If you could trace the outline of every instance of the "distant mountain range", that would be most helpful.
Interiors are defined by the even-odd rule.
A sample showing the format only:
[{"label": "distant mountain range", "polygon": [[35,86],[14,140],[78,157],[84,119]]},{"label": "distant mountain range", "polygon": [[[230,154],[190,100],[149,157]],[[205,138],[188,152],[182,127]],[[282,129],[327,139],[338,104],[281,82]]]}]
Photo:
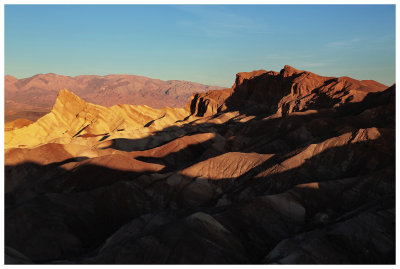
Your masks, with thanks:
[{"label": "distant mountain range", "polygon": [[58,93],[62,88],[66,88],[78,95],[86,101],[104,106],[110,106],[118,104],[143,105],[147,105],[154,108],[161,108],[165,106],[174,107],[183,107],[191,95],[195,92],[204,92],[214,89],[222,89],[222,87],[205,85],[193,82],[178,80],[170,80],[166,81],[133,75],[109,75],[105,76],[91,75],[84,75],[72,77],[50,73],[48,74],[39,74],[28,78],[18,79],[9,75],[5,75],[5,118],[6,122],[20,118],[25,118],[31,120],[35,120],[40,117],[49,112],[56,99]]}]

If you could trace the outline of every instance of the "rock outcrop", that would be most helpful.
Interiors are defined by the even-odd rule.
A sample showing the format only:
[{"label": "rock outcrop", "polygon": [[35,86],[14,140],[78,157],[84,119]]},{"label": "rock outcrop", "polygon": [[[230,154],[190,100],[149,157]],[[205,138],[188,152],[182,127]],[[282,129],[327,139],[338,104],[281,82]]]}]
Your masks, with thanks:
[{"label": "rock outcrop", "polygon": [[192,114],[209,116],[222,111],[240,110],[244,113],[256,114],[265,113],[286,115],[295,112],[313,109],[325,109],[339,106],[346,103],[352,103],[362,101],[368,93],[373,92],[382,91],[388,87],[375,81],[368,80],[360,81],[347,77],[323,77],[310,72],[298,70],[287,65],[279,72],[261,70],[250,72],[242,72],[237,74],[235,82],[231,89],[196,94],[185,107],[190,107]]},{"label": "rock outcrop", "polygon": [[34,123],[22,128],[6,132],[5,137],[5,148],[18,147],[32,147],[47,143],[78,144],[83,144],[88,145],[90,141],[98,144],[99,137],[103,141],[107,139],[112,139],[116,137],[136,137],[128,134],[141,128],[141,130],[135,133],[140,136],[148,135],[152,131],[162,129],[176,123],[177,120],[182,119],[189,115],[185,109],[181,108],[172,108],[166,107],[162,109],[153,109],[147,106],[116,105],[108,108],[86,102],[68,90],[64,89],[59,92],[56,102],[51,112],[39,119]]}]

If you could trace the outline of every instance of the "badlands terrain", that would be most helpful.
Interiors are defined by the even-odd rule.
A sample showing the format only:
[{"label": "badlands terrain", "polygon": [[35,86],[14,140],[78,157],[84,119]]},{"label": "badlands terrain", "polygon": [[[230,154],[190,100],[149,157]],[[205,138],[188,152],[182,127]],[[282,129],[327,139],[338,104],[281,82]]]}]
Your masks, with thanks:
[{"label": "badlands terrain", "polygon": [[213,89],[223,89],[220,87],[203,85],[198,83],[185,81],[174,80],[164,81],[157,79],[153,79],[141,76],[129,75],[109,75],[105,76],[89,75],[84,75],[72,77],[50,73],[48,74],[39,74],[28,78],[18,79],[9,75],[5,76],[5,121],[8,122],[20,118],[24,118],[33,121],[50,112],[60,89],[65,88],[75,93],[82,98],[89,102],[105,106],[109,106],[117,104],[149,105],[154,108],[161,108],[165,106],[174,107],[183,107],[187,101],[194,92],[204,92]]},{"label": "badlands terrain", "polygon": [[[158,109],[143,105],[117,105],[106,107],[98,105],[92,97],[72,93],[68,83],[57,85],[58,95],[51,112],[33,122],[21,119],[5,125],[5,263],[102,264],[375,264],[394,264],[395,257],[395,86],[388,87],[374,81],[360,81],[347,77],[326,77],[286,66],[279,72],[261,70],[237,74],[232,88],[204,92],[202,87],[187,100],[183,108],[165,107]],[[134,99],[122,99],[121,103],[134,103]],[[93,84],[93,90],[105,86]]]}]

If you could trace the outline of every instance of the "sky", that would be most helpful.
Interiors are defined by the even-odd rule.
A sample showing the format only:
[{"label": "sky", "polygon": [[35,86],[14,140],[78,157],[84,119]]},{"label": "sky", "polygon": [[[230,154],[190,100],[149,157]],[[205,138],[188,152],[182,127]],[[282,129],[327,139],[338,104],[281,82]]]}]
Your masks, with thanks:
[{"label": "sky", "polygon": [[184,80],[228,87],[233,85],[236,73],[261,69],[278,71],[286,65],[327,76],[349,76],[360,80],[372,79],[389,86],[395,82],[395,5],[5,5],[5,74],[23,78],[42,73],[53,73],[72,76],[81,75],[133,74],[166,80]]}]

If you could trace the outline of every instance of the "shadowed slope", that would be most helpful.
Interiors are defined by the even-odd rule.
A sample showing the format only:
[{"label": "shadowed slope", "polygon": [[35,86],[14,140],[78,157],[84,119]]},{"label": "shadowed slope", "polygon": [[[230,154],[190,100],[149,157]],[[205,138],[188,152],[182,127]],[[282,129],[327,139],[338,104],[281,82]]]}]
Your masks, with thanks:
[{"label": "shadowed slope", "polygon": [[284,115],[298,111],[303,111],[313,109],[329,108],[341,105],[348,102],[360,102],[370,92],[384,91],[388,87],[375,81],[360,81],[347,77],[341,77],[337,78],[320,76],[310,72],[298,70],[290,66],[286,66],[279,72],[260,70],[258,71],[238,73],[234,84],[231,89],[227,89],[220,91],[215,91],[194,95],[191,100],[190,106],[192,114],[202,116],[204,115],[209,116],[221,111],[227,111],[238,110],[242,113],[253,114],[253,115],[263,113]]}]

